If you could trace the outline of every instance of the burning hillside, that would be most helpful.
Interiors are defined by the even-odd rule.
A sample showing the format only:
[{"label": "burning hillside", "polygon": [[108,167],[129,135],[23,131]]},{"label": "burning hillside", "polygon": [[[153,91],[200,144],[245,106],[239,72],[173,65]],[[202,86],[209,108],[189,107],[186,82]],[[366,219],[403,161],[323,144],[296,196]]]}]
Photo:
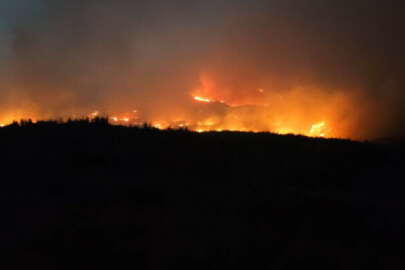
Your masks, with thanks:
[{"label": "burning hillside", "polygon": [[[30,5],[9,17],[6,34],[2,32],[0,79],[0,126],[22,119],[64,119],[89,116],[96,111],[102,116],[109,116],[111,124],[132,125],[147,122],[158,128],[180,127],[202,132],[212,130],[269,131],[282,134],[291,133],[311,136],[365,139],[405,135],[403,106],[405,81],[402,70],[403,26],[394,22],[402,21],[401,7],[381,1],[378,7],[362,0],[351,3],[356,9],[335,0],[330,8],[319,1],[302,4],[302,1],[253,1],[202,1],[197,5],[190,0],[175,4],[170,1],[113,1],[45,0],[37,9]],[[353,10],[364,12],[361,16]]]},{"label": "burning hillside", "polygon": [[[208,96],[209,91],[199,90],[200,95],[192,94],[189,100],[189,105],[180,109],[178,115],[174,114],[149,116],[142,111],[136,110],[117,112],[96,110],[84,115],[74,114],[63,117],[64,119],[86,117],[91,119],[108,115],[110,124],[117,125],[141,125],[146,122],[159,129],[172,128],[176,129],[183,128],[199,132],[214,131],[232,131],[271,132],[281,134],[299,134],[316,137],[342,137],[348,134],[337,130],[336,115],[340,114],[331,108],[338,110],[338,105],[342,105],[345,100],[334,99],[334,104],[330,101],[323,106],[313,107],[321,102],[315,98],[327,98],[319,95],[320,92],[311,92],[312,96],[303,96],[303,91],[292,92],[284,96],[278,96],[267,94],[261,87],[259,93],[264,97],[260,104],[244,104],[243,100],[239,101],[239,106],[235,100],[229,104],[226,96]],[[0,122],[3,127],[20,118],[40,120],[45,117],[27,113],[3,115]],[[268,104],[262,104],[267,100]]]},{"label": "burning hillside", "polygon": [[184,100],[172,103],[160,102],[161,106],[152,108],[134,99],[134,107],[128,110],[126,105],[117,111],[118,105],[108,109],[99,109],[88,112],[84,109],[80,111],[62,115],[46,114],[33,110],[11,110],[0,115],[0,124],[4,126],[16,120],[25,119],[39,120],[53,118],[59,118],[63,119],[87,117],[91,119],[102,116],[108,116],[111,124],[116,125],[141,125],[146,122],[159,129],[175,128],[186,128],[197,132],[214,131],[223,131],[228,130],[232,131],[271,132],[281,134],[300,134],[315,137],[356,137],[351,125],[354,115],[350,115],[349,120],[347,115],[354,112],[354,105],[353,98],[340,92],[329,93],[323,90],[315,88],[298,88],[288,91],[277,91],[263,87],[249,87],[242,96],[236,94],[232,89],[217,85],[205,75],[200,77],[199,87],[195,90],[190,91],[184,95]]}]

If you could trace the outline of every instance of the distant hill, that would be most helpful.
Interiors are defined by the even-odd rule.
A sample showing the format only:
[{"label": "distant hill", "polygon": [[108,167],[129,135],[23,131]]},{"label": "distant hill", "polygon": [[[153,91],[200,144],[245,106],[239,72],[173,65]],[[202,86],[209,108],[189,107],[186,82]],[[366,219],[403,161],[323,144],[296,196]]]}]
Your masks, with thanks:
[{"label": "distant hill", "polygon": [[[7,250],[9,257],[4,263],[9,267],[37,266],[43,269],[67,268],[114,267],[119,269],[126,265],[140,269],[295,269],[307,266],[313,269],[393,269],[405,261],[401,257],[402,248],[396,248],[395,238],[401,239],[402,233],[389,232],[375,220],[371,201],[367,202],[359,190],[366,184],[365,177],[377,188],[383,171],[390,166],[401,166],[402,149],[380,144],[345,140],[312,138],[290,135],[282,136],[268,133],[226,132],[197,133],[186,130],[159,130],[147,125],[140,127],[110,126],[106,118],[98,118],[93,120],[50,121],[35,123],[24,121],[0,129],[0,137],[3,211],[0,235],[2,248]],[[389,177],[394,178],[399,169]]]}]

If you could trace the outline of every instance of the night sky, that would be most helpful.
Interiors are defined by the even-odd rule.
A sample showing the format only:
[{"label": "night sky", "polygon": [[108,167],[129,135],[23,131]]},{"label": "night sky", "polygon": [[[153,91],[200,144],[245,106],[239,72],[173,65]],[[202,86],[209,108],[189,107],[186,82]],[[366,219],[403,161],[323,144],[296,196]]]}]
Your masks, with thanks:
[{"label": "night sky", "polygon": [[[0,120],[8,115],[43,118],[85,113],[95,109],[110,112],[136,109],[142,111],[144,120],[152,120],[163,117],[188,119],[196,110],[190,99],[190,92],[204,88],[200,92],[235,106],[253,106],[248,118],[260,130],[272,129],[268,122],[284,121],[288,125],[329,120],[336,136],[366,139],[389,137],[403,137],[405,133],[405,92],[404,59],[405,39],[403,33],[405,22],[403,1],[385,0],[328,1],[324,0],[254,0],[160,1],[98,0],[1,0],[0,5]],[[230,108],[224,112],[213,109],[219,121],[228,121]],[[258,95],[256,89],[264,89]]]}]

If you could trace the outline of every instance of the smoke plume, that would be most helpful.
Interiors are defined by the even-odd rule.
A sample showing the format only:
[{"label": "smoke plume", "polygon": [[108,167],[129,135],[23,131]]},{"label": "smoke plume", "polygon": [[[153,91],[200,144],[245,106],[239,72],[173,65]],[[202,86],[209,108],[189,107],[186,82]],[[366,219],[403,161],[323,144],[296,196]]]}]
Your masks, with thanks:
[{"label": "smoke plume", "polygon": [[[405,39],[402,34],[404,25],[402,1],[364,0],[353,1],[291,0],[262,1],[222,0],[194,1],[178,0],[174,1],[43,0],[29,5],[22,0],[17,8],[10,3],[1,5],[2,13],[9,14],[4,29],[0,29],[0,60],[0,121],[7,121],[13,118],[50,118],[82,115],[95,110],[111,115],[136,110],[144,121],[188,121],[195,125],[212,126],[218,129],[267,130],[283,133],[293,132],[306,134],[314,123],[326,122],[331,136],[370,139],[405,135],[403,105],[405,101],[404,57]],[[200,104],[192,98],[196,95],[212,100],[214,104]]]}]

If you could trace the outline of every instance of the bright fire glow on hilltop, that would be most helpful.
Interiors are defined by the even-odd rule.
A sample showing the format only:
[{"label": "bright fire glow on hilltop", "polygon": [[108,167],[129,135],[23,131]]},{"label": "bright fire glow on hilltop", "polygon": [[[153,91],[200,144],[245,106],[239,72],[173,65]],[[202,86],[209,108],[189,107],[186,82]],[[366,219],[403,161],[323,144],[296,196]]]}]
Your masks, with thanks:
[{"label": "bright fire glow on hilltop", "polygon": [[[93,119],[109,115],[109,121],[111,125],[139,126],[145,123],[150,123],[150,125],[158,129],[165,129],[169,128],[180,129],[184,128],[201,133],[203,132],[214,131],[220,132],[225,130],[234,131],[242,131],[259,132],[257,131],[271,132],[279,134],[300,134],[315,137],[329,137],[333,136],[332,130],[324,121],[317,123],[311,123],[307,121],[292,121],[288,119],[281,121],[272,122],[271,117],[267,119],[259,113],[247,111],[243,111],[244,107],[232,107],[218,101],[216,106],[226,110],[226,115],[216,115],[215,110],[211,112],[210,106],[214,105],[213,100],[209,98],[197,96],[193,96],[193,100],[196,106],[208,112],[206,116],[194,117],[176,117],[176,120],[166,119],[142,119],[142,113],[135,109],[129,113],[103,113],[98,110],[93,111],[84,116],[89,119]],[[11,114],[9,117],[2,117],[0,124],[0,128],[12,123],[19,118],[13,118]],[[26,119],[30,118],[34,120],[42,118],[36,117],[29,117],[29,114],[23,114],[20,119]],[[261,124],[261,127],[257,125],[258,120]]]},{"label": "bright fire glow on hilltop", "polygon": [[194,100],[201,102],[210,103],[212,102],[210,99],[201,97],[199,96],[194,96]]},{"label": "bright fire glow on hilltop", "polygon": [[317,124],[312,125],[311,129],[309,133],[310,136],[313,136],[324,137],[328,135],[329,130],[325,123],[326,122],[322,122]]},{"label": "bright fire glow on hilltop", "polygon": [[171,103],[166,106],[164,102],[157,109],[157,113],[146,112],[142,106],[133,109],[117,111],[92,109],[85,113],[76,112],[64,117],[55,117],[50,114],[43,114],[33,111],[32,113],[21,111],[10,111],[0,115],[0,127],[5,126],[21,119],[30,119],[34,121],[42,119],[54,119],[83,118],[94,119],[98,117],[108,117],[110,124],[128,126],[140,126],[146,123],[157,129],[186,129],[197,132],[220,131],[271,132],[279,134],[299,134],[314,137],[351,137],[350,128],[340,124],[340,111],[346,111],[352,107],[350,100],[344,96],[326,94],[322,91],[314,88],[296,89],[281,92],[271,91],[269,87],[252,87],[246,92],[247,96],[251,94],[254,98],[250,97],[246,100],[244,96],[234,96],[224,87],[218,87],[210,78],[206,76],[201,79],[200,87],[185,94],[185,106],[176,108]]}]

